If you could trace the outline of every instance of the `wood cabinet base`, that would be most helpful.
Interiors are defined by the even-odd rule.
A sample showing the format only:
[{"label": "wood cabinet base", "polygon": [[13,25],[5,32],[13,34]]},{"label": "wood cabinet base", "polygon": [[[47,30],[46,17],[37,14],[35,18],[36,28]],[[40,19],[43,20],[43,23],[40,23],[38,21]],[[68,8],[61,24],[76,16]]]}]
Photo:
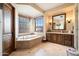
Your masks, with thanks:
[{"label": "wood cabinet base", "polygon": [[46,35],[46,39],[47,41],[55,43],[64,45],[72,47],[74,47],[74,35],[64,34],[59,34],[51,33],[47,33]]}]

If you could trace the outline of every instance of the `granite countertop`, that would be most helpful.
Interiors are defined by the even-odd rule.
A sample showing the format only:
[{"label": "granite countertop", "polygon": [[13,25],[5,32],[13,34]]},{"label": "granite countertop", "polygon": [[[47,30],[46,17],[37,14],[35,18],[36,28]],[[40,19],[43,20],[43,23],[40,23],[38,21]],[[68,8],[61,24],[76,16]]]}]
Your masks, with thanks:
[{"label": "granite countertop", "polygon": [[45,32],[48,33],[59,34],[63,34],[74,35],[74,33],[68,33],[56,32]]}]

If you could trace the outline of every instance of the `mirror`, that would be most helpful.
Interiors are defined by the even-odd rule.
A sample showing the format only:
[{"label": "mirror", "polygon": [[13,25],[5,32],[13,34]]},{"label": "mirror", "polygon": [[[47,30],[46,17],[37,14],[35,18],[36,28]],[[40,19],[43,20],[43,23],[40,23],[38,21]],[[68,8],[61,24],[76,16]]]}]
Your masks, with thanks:
[{"label": "mirror", "polygon": [[61,14],[53,16],[52,17],[52,29],[63,30],[67,28],[65,28],[66,26],[66,14]]}]

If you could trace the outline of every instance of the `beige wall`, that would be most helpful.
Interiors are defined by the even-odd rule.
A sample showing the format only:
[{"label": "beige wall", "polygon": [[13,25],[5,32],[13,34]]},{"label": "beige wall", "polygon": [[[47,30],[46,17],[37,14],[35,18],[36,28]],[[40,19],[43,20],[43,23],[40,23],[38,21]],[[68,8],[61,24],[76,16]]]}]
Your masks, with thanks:
[{"label": "beige wall", "polygon": [[[72,29],[74,25],[75,19],[74,10],[70,11],[66,13],[66,30],[72,30]],[[70,25],[67,21],[69,18],[71,21]]]},{"label": "beige wall", "polygon": [[[46,24],[45,22],[46,30],[47,30],[49,26],[49,22],[52,21],[52,16],[59,14],[66,13],[66,30],[69,30],[67,31],[72,30],[72,28],[74,25],[75,18],[74,11],[75,13],[74,8],[74,6],[70,6],[65,8],[55,10],[53,11],[49,11],[45,13],[45,18]],[[68,23],[67,20],[71,20],[71,23]],[[69,8],[70,8],[70,9],[69,10]],[[61,10],[61,11],[60,12],[60,10]],[[66,10],[67,10],[67,11],[66,12]],[[64,12],[61,12],[62,11]]]},{"label": "beige wall", "polygon": [[[76,50],[79,50],[79,36],[78,35],[79,34],[79,18],[78,15],[79,15],[79,4],[78,4],[78,10],[76,6],[77,6],[77,4],[74,4],[73,6],[70,6],[65,8],[60,8],[60,9],[58,9],[57,10],[55,9],[55,10],[49,11],[44,15],[45,17],[44,17],[45,18],[45,31],[48,29],[49,26],[48,24],[49,24],[49,21],[51,21],[52,20],[52,17],[54,15],[60,14],[63,13],[63,12],[66,13],[66,30],[71,30],[73,25],[74,26],[74,48],[76,48]],[[71,19],[71,23],[69,24],[67,22],[68,19]],[[62,12],[62,11],[64,11]],[[46,33],[46,32],[45,32]]]}]

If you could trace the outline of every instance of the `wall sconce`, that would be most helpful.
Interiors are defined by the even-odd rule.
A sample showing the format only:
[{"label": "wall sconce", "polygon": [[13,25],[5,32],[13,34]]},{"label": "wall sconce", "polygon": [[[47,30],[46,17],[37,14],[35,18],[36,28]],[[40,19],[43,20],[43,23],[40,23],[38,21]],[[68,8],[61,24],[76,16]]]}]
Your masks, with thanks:
[{"label": "wall sconce", "polygon": [[51,25],[51,22],[48,23]]},{"label": "wall sconce", "polygon": [[52,21],[49,21],[50,26],[52,23]]},{"label": "wall sconce", "polygon": [[68,19],[67,22],[70,23],[71,21],[71,19]]}]

